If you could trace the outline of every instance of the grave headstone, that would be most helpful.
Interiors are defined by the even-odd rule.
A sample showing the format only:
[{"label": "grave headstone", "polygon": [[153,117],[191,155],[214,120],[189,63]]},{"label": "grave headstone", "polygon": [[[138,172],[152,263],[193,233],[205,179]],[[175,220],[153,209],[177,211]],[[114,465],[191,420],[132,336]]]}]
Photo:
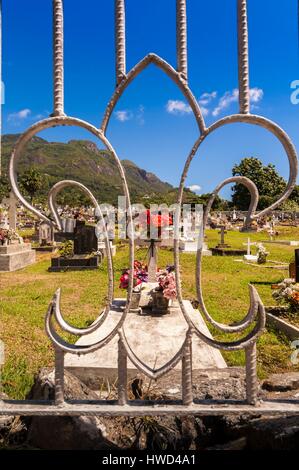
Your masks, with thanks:
[{"label": "grave headstone", "polygon": [[89,254],[93,252],[98,250],[98,240],[95,233],[95,227],[86,225],[84,221],[77,221],[74,232],[74,255],[80,255]]},{"label": "grave headstone", "polygon": [[255,242],[251,242],[249,236],[245,245],[244,243],[242,244],[247,246],[247,254],[243,256],[246,261],[257,262],[258,258],[257,255],[252,255],[251,252],[251,246],[256,246],[256,244]]},{"label": "grave headstone", "polygon": [[223,225],[222,225],[217,228],[220,228],[220,232],[218,232],[220,235],[220,243],[218,244],[216,248],[230,248],[230,245],[226,244],[225,241],[225,235],[227,234],[226,227]]},{"label": "grave headstone", "polygon": [[[62,239],[74,241],[74,252],[73,256],[67,257],[59,256],[61,257],[55,257],[51,259],[51,266],[48,271],[55,272],[70,270],[85,270],[98,269],[102,256],[98,251],[98,239],[95,232],[95,227],[86,225],[85,221],[75,220],[73,225],[73,219],[68,219],[68,223],[63,224],[63,227],[68,231],[55,234],[57,239]],[[97,253],[92,256],[93,252]],[[72,232],[73,226],[75,226],[73,231]]]},{"label": "grave headstone", "polygon": [[39,228],[39,242],[40,246],[46,246],[52,243],[53,239],[53,232],[52,228],[48,223],[43,221],[43,222],[40,223]]}]

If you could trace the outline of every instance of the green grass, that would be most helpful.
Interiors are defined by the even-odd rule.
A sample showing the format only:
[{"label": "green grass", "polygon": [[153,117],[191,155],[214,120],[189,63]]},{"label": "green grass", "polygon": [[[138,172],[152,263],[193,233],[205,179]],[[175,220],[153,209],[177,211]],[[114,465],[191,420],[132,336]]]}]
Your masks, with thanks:
[{"label": "green grass", "polygon": [[[41,255],[38,262],[34,265],[18,272],[0,274],[0,324],[1,337],[6,346],[6,362],[2,372],[3,388],[13,398],[24,398],[32,383],[33,375],[41,367],[53,364],[53,352],[52,347],[44,331],[44,316],[52,296],[58,287],[62,287],[62,312],[68,321],[79,327],[86,326],[96,318],[105,300],[107,292],[107,267],[105,261],[97,271],[50,273],[46,270],[50,263],[49,255]],[[206,305],[211,315],[218,321],[228,323],[242,319],[245,315],[249,306],[248,283],[254,284],[258,290],[265,305],[273,305],[271,284],[276,283],[289,275],[287,270],[264,268],[236,262],[234,257],[204,257],[203,262],[203,288]],[[271,372],[296,369],[290,362],[291,348],[286,338],[268,329],[258,341],[258,360],[260,377],[264,377]],[[195,254],[180,254],[184,299],[196,300],[195,277]],[[123,297],[125,292],[118,288],[118,282],[122,269],[128,265],[128,247],[119,245],[114,261],[115,279],[115,296]],[[285,263],[289,263],[294,254],[294,247],[268,244],[267,248],[270,252],[269,259]],[[237,232],[227,232],[226,241],[234,247],[241,248],[248,235]],[[229,365],[244,365],[244,352],[223,353]],[[169,250],[160,250],[158,263],[160,268],[173,263],[173,252]],[[208,244],[211,248],[219,242],[218,231],[207,231]],[[281,236],[285,239],[299,239],[298,229],[288,229]],[[211,328],[212,335],[222,340],[235,338],[235,335],[220,334]],[[259,241],[269,238],[264,234],[250,234],[251,241]],[[141,260],[146,258],[146,249],[137,249],[136,258]]]}]

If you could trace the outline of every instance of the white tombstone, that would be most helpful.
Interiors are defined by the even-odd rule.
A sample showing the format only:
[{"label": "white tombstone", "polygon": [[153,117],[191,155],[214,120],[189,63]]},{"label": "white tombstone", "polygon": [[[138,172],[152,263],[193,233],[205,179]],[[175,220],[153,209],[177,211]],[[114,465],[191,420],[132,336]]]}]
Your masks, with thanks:
[{"label": "white tombstone", "polygon": [[39,226],[39,244],[42,245],[46,245],[52,243],[53,239],[53,234],[52,227],[48,223],[43,221]]},{"label": "white tombstone", "polygon": [[243,256],[246,261],[257,262],[258,256],[256,255],[252,255],[251,252],[251,246],[256,246],[256,243],[254,242],[251,243],[249,236],[246,244],[242,244],[246,246],[247,246],[247,254]]}]

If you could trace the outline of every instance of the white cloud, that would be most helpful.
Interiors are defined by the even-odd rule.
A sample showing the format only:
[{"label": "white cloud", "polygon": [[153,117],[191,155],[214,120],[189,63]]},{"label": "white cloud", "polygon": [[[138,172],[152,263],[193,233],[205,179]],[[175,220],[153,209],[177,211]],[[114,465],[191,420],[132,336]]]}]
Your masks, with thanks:
[{"label": "white cloud", "polygon": [[203,116],[205,117],[208,116],[210,111],[209,110],[209,109],[204,106],[201,106],[200,108]]},{"label": "white cloud", "polygon": [[167,112],[171,114],[174,114],[179,115],[177,114],[183,115],[192,113],[192,110],[190,106],[183,101],[179,100],[168,100],[166,107]]},{"label": "white cloud", "polygon": [[250,99],[251,103],[257,103],[263,99],[264,93],[262,89],[256,87],[251,89],[250,90]]},{"label": "white cloud", "polygon": [[212,115],[216,117],[217,116],[225,109],[227,109],[233,103],[238,101],[239,94],[239,90],[237,89],[232,90],[234,91],[227,91],[220,99],[216,108],[212,111]]},{"label": "white cloud", "polygon": [[[235,89],[231,91],[227,91],[219,100],[217,107],[216,106],[212,112],[212,116],[216,117],[224,110],[230,107],[230,105],[236,102],[238,102],[239,98],[239,89]],[[251,103],[255,103],[255,104],[261,101],[263,97],[264,93],[262,89],[256,87],[251,89],[250,90],[250,99]]]},{"label": "white cloud", "polygon": [[127,110],[120,110],[115,112],[116,119],[121,122],[125,122],[131,119],[132,118],[132,114],[131,111]]},{"label": "white cloud", "polygon": [[194,192],[197,192],[201,190],[202,189],[201,186],[200,186],[196,184],[192,185],[191,185],[187,188]]},{"label": "white cloud", "polygon": [[25,119],[29,117],[31,113],[31,110],[27,108],[24,109],[14,113],[9,114],[7,119],[8,121],[16,124]]},{"label": "white cloud", "polygon": [[204,107],[208,105],[211,101],[217,97],[217,91],[214,91],[210,93],[208,92],[203,93],[200,97],[198,101],[199,105]]},{"label": "white cloud", "polygon": [[[190,106],[186,102],[179,100],[168,100],[166,107],[167,112],[171,114],[180,115],[184,115],[191,114],[192,110]],[[210,111],[207,106],[211,103],[211,101],[217,97],[217,93],[218,92],[214,91],[210,93],[206,92],[202,94],[198,100],[198,103],[201,109],[202,113],[204,117],[208,115]]]}]

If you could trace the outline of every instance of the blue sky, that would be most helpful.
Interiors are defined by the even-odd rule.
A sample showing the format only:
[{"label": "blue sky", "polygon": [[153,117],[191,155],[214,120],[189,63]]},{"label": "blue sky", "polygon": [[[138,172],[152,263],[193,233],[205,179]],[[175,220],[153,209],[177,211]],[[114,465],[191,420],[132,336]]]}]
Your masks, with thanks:
[{"label": "blue sky", "polygon": [[[129,87],[120,101],[110,123],[107,135],[121,159],[129,159],[174,185],[178,185],[185,160],[198,135],[197,126],[179,90],[161,71],[151,65]],[[52,109],[52,0],[3,0],[3,77],[5,84],[5,104],[3,108],[3,133],[21,133],[37,120],[48,116]],[[273,120],[283,127],[299,148],[299,105],[292,105],[290,83],[299,78],[297,7],[297,0],[248,0],[249,16],[250,80],[255,112]],[[65,109],[68,114],[99,125],[107,102],[113,92],[115,83],[114,60],[114,0],[65,0]],[[236,94],[237,82],[236,0],[188,0],[189,82],[194,95],[204,106],[205,117],[208,124],[224,116],[238,111]],[[223,179],[231,175],[232,166],[246,156],[258,156],[265,163],[273,162],[284,177],[288,177],[287,159],[280,144],[268,133],[253,126],[236,124],[222,129],[209,137],[200,150],[191,167],[186,185],[201,187],[200,192],[209,192]],[[175,13],[175,0],[127,0],[127,65],[128,69],[150,52],[156,52],[175,66],[176,62]],[[65,127],[50,130],[39,135],[50,140],[65,141],[76,138],[93,138],[85,131]],[[229,196],[229,190],[222,194]]]}]

